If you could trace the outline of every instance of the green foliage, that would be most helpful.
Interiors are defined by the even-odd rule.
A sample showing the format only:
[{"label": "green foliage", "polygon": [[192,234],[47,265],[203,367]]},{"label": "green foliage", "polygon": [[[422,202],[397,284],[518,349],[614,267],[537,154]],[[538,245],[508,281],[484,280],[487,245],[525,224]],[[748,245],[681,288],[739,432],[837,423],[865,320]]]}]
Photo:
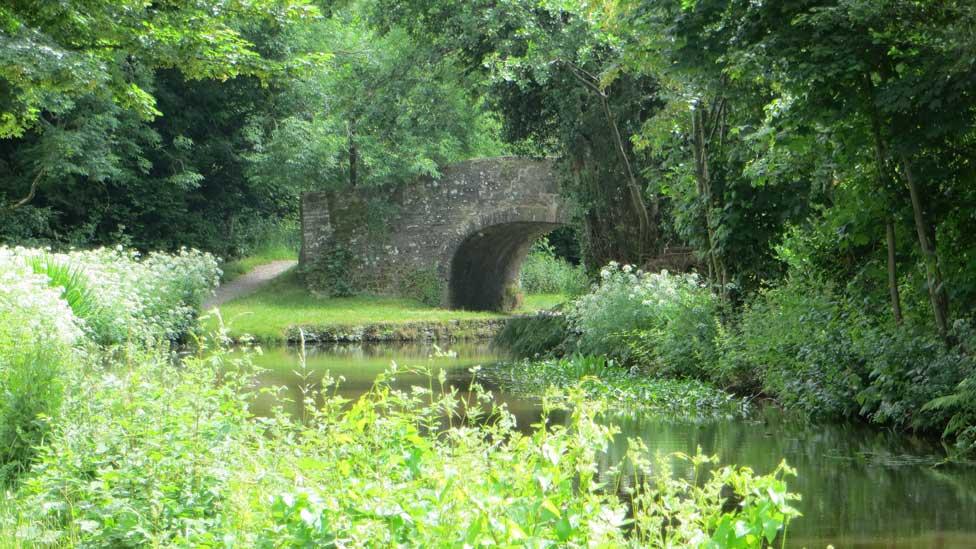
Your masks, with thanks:
[{"label": "green foliage", "polygon": [[[29,469],[37,448],[44,440],[50,429],[51,423],[61,408],[64,370],[73,367],[72,350],[58,348],[42,336],[35,336],[32,340],[28,334],[18,334],[22,339],[11,341],[9,333],[4,333],[0,345],[0,394],[4,395],[0,403],[0,486],[7,484]],[[12,319],[4,315],[3,322],[25,320]]]},{"label": "green foliage", "polygon": [[442,305],[444,289],[436,268],[414,270],[402,274],[399,283],[399,292],[401,296],[414,299],[427,306],[436,307]]},{"label": "green foliage", "polygon": [[249,19],[275,20],[282,24],[314,16],[314,8],[304,2],[249,2],[226,5],[210,2],[161,7],[134,0],[99,1],[64,4],[28,1],[6,6],[0,12],[0,23],[5,35],[0,52],[3,68],[0,75],[9,88],[0,118],[0,138],[19,136],[36,125],[44,112],[60,114],[90,94],[104,94],[115,104],[145,119],[152,119],[160,113],[146,83],[131,79],[131,74],[115,69],[126,62],[140,71],[162,68],[179,68],[188,79],[212,78],[224,80],[241,75],[265,75],[284,66],[261,56],[250,42],[241,35],[240,23]]},{"label": "green foliage", "polygon": [[555,249],[546,238],[542,238],[534,243],[521,268],[520,277],[522,290],[528,293],[537,293],[560,294],[570,297],[580,296],[587,288],[589,282],[582,266],[574,266],[564,259],[555,255]]},{"label": "green foliage", "polygon": [[715,360],[714,340],[716,332],[718,301],[709,289],[703,286],[695,275],[678,275],[667,273],[645,273],[626,265],[622,267],[612,263],[601,271],[601,281],[592,292],[575,301],[569,315],[573,329],[579,333],[578,348],[584,354],[615,356],[630,364],[638,364],[656,373],[705,378],[704,369]]},{"label": "green foliage", "polygon": [[99,313],[99,306],[95,293],[91,287],[87,277],[81,269],[64,263],[60,263],[48,254],[41,254],[26,258],[26,264],[37,274],[47,276],[50,287],[62,289],[62,297],[71,309],[75,317],[91,322],[98,322],[96,317]]},{"label": "green foliage", "polygon": [[444,164],[476,156],[497,156],[503,149],[496,139],[497,130],[479,95],[477,81],[464,73],[454,56],[414,38],[396,26],[380,34],[361,13],[370,3],[349,5],[303,34],[302,39],[315,49],[338,52],[329,65],[295,84],[284,96],[297,107],[285,119],[251,126],[248,134],[253,146],[251,176],[255,181],[279,184],[284,181],[297,188],[338,190],[353,187],[388,187],[423,176],[436,177]]},{"label": "green foliage", "polygon": [[957,453],[964,455],[971,454],[976,450],[976,408],[973,404],[976,399],[976,375],[971,373],[950,393],[936,398],[927,403],[921,410],[924,413],[947,413],[951,414],[942,433],[943,438],[955,440],[954,449]]},{"label": "green foliage", "polygon": [[614,360],[601,356],[586,356],[579,353],[562,358],[531,361],[527,360],[512,365],[502,382],[507,378],[515,381],[509,387],[511,391],[539,395],[545,394],[563,403],[568,402],[575,391],[581,390],[587,399],[602,403],[609,415],[624,415],[638,412],[694,420],[706,420],[710,418],[746,415],[749,410],[748,402],[702,381],[686,379],[652,378],[637,370],[625,368]]},{"label": "green foliage", "polygon": [[[948,425],[953,411],[965,411],[964,407],[939,406],[949,404],[953,393],[958,389],[965,392],[965,386],[958,387],[972,371],[976,371],[976,359],[967,352],[958,348],[947,348],[943,342],[926,331],[917,327],[904,326],[892,330],[877,326],[865,331],[857,342],[857,350],[864,358],[869,384],[857,397],[862,406],[860,413],[876,423],[929,432],[942,430]],[[954,422],[957,429],[948,429],[947,434],[955,434],[965,413]]]},{"label": "green foliage", "polygon": [[167,8],[133,2],[93,2],[53,7],[44,2],[21,2],[0,12],[6,38],[0,46],[0,57],[8,60],[0,79],[11,90],[0,101],[0,242],[60,247],[126,244],[143,250],[197,247],[230,259],[254,255],[277,224],[297,217],[300,193],[314,189],[339,189],[355,184],[392,187],[420,175],[436,175],[442,164],[475,156],[501,154],[497,121],[480,98],[477,81],[459,69],[453,57],[403,35],[378,36],[363,17],[361,4],[333,5],[323,16],[309,1],[255,1],[227,4],[207,1]]},{"label": "green foliage", "polygon": [[232,375],[225,376],[223,384],[215,384],[214,366],[201,360],[187,360],[179,370],[171,367],[166,353],[129,351],[128,359],[139,363],[139,367],[113,375],[86,376],[79,380],[86,393],[84,406],[77,400],[83,396],[72,391],[58,434],[42,454],[32,478],[23,491],[24,500],[42,505],[33,515],[56,528],[52,532],[36,533],[57,540],[79,539],[81,543],[105,546],[138,546],[181,539],[201,543],[214,539],[212,532],[218,525],[223,489],[228,484],[228,468],[241,466],[232,438],[246,418],[244,408],[226,405],[240,386]]},{"label": "green foliage", "polygon": [[177,254],[150,253],[144,257],[137,252],[128,252],[121,249],[102,249],[66,254],[63,260],[85,271],[97,299],[99,313],[88,327],[96,341],[104,344],[131,341],[141,342],[162,339],[177,341],[192,329],[197,313],[205,298],[210,295],[219,277],[216,259],[209,254],[184,249]]},{"label": "green foliage", "polygon": [[[769,475],[758,477],[748,468],[722,467],[711,472],[711,476],[703,483],[698,482],[709,466],[717,463],[717,459],[699,453],[693,456],[677,454],[678,461],[691,464],[691,482],[674,481],[673,466],[668,460],[659,458],[653,463],[634,449],[628,449],[628,457],[641,468],[650,468],[658,472],[652,482],[643,483],[634,488],[633,505],[638,521],[648,522],[637,527],[638,542],[643,546],[658,547],[698,546],[705,547],[741,548],[786,546],[788,524],[800,514],[791,504],[800,497],[787,491],[786,479],[797,474],[784,461]],[[716,513],[715,502],[728,502],[740,499],[737,513]],[[691,522],[673,521],[675,515],[687,515]],[[684,497],[673,500],[667,495],[684,492]],[[692,509],[705,509],[704,513],[695,513]]]},{"label": "green foliage", "polygon": [[61,297],[62,289],[51,286],[46,276],[35,274],[18,252],[0,247],[0,396],[0,485],[7,485],[29,468],[38,445],[44,441],[50,430],[52,420],[59,412],[62,399],[63,375],[75,368],[80,357],[75,348],[82,339],[81,322]]},{"label": "green foliage", "polygon": [[[939,418],[949,415],[942,437],[955,440],[955,449],[958,453],[972,455],[976,450],[976,332],[971,321],[958,321],[954,327],[954,336],[959,339],[959,346],[948,353],[948,359],[956,361],[950,365],[951,371],[958,372],[963,378],[957,386],[925,404],[921,409],[921,414],[926,415],[932,414]],[[948,361],[943,359],[943,363]]]},{"label": "green foliage", "polygon": [[554,311],[545,311],[532,316],[521,316],[510,319],[494,339],[493,345],[504,350],[515,358],[535,358],[563,354],[572,340],[568,321],[562,312]]},{"label": "green foliage", "polygon": [[801,411],[806,415],[824,418],[854,417],[858,411],[856,396],[864,386],[867,377],[862,360],[853,343],[859,320],[857,314],[844,298],[818,281],[793,278],[784,285],[763,291],[743,312],[732,337],[725,340],[727,344],[719,368],[723,375],[734,378],[751,374],[764,391],[789,407]]},{"label": "green foliage", "polygon": [[323,254],[312,264],[304,268],[302,275],[307,287],[315,291],[323,293],[330,297],[348,297],[354,295],[362,290],[362,286],[356,283],[352,275],[356,256],[349,250],[339,246],[331,248],[328,252]]},{"label": "green foliage", "polygon": [[162,6],[140,2],[97,1],[56,4],[28,0],[0,8],[4,39],[0,45],[2,87],[9,91],[0,100],[0,200],[5,205],[0,217],[22,220],[24,224],[0,221],[0,241],[13,244],[71,246],[116,245],[124,233],[127,243],[143,249],[178,249],[186,244],[234,257],[247,252],[253,232],[269,218],[279,218],[297,211],[297,195],[280,183],[260,187],[245,178],[247,144],[241,131],[250,118],[271,116],[280,106],[274,99],[283,84],[324,64],[324,55],[287,40],[297,30],[318,20],[317,10],[304,1],[202,2]]},{"label": "green foliage", "polygon": [[92,343],[142,345],[179,337],[188,330],[201,301],[216,282],[216,262],[211,256],[185,251],[177,257],[151,253],[144,261],[120,251],[100,250],[59,254],[34,250],[0,248],[0,277],[4,282],[0,291],[0,396],[0,483],[6,483],[23,474],[29,467],[39,446],[50,433],[52,422],[61,419],[61,405],[65,388],[82,372],[81,365],[87,353],[81,351]]},{"label": "green foliage", "polygon": [[[740,528],[730,539],[720,526],[729,514],[753,525],[761,512],[769,529],[785,530],[791,514],[783,505],[792,498],[781,484],[782,470],[763,478],[746,469],[721,468],[699,482],[656,466],[641,476],[634,493],[655,494],[675,505],[666,510],[646,496],[630,507],[611,489],[625,469],[611,469],[609,480],[595,474],[614,431],[596,420],[602,406],[585,400],[580,392],[567,387],[563,394],[574,410],[565,422],[524,434],[515,429],[514,418],[478,387],[467,405],[440,379],[409,392],[392,391],[381,376],[374,387],[353,403],[331,395],[318,410],[312,404],[329,385],[305,393],[310,421],[298,422],[281,412],[257,421],[248,414],[254,372],[247,359],[232,360],[219,350],[184,358],[180,368],[173,368],[164,352],[131,353],[123,370],[111,365],[112,375],[79,375],[68,395],[65,418],[41,452],[36,468],[12,500],[23,526],[14,532],[18,543],[38,542],[103,546],[220,544],[228,541],[255,547],[326,545],[337,540],[353,545],[374,543],[434,546],[450,543],[560,544],[621,546],[662,534],[665,524],[681,524],[670,539],[717,537],[717,547],[737,547],[752,533]],[[645,460],[646,450],[636,445],[628,457]],[[702,466],[715,460],[699,455],[689,459]],[[727,496],[743,503],[725,508]]]}]

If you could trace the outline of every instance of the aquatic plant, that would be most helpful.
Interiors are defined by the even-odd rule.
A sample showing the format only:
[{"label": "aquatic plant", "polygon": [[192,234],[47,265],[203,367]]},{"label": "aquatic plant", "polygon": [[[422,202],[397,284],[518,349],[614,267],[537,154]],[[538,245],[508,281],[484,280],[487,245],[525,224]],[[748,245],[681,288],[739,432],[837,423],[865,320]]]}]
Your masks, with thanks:
[{"label": "aquatic plant", "polygon": [[638,370],[622,366],[613,359],[576,354],[558,359],[527,360],[495,368],[492,374],[513,391],[538,395],[545,395],[564,403],[570,391],[578,388],[591,400],[602,402],[616,415],[639,412],[693,420],[746,415],[749,410],[748,401],[699,380],[652,377]]}]

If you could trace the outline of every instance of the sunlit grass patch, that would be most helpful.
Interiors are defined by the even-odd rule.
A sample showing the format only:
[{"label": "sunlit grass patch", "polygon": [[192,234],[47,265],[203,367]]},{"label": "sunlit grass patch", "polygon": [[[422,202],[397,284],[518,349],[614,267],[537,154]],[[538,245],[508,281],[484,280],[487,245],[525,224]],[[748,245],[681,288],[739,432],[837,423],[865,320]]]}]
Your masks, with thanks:
[{"label": "sunlit grass patch", "polygon": [[[255,293],[230,301],[220,307],[221,316],[233,339],[249,335],[260,341],[279,342],[284,340],[290,326],[359,326],[381,323],[436,322],[458,320],[476,320],[504,318],[511,314],[491,312],[451,310],[428,306],[414,299],[385,296],[364,295],[349,297],[329,297],[311,294],[304,286],[295,270],[291,270]],[[521,314],[558,305],[565,299],[560,295],[544,294],[526,297],[523,306],[512,314]],[[216,318],[206,320],[205,328],[211,330],[216,327]]]}]

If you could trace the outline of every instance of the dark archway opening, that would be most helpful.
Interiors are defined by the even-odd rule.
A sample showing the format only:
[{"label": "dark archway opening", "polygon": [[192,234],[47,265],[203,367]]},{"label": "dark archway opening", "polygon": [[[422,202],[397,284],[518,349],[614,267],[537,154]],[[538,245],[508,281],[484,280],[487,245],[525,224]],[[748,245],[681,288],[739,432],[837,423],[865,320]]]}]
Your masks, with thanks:
[{"label": "dark archway opening", "polygon": [[533,242],[539,237],[563,225],[556,223],[534,222],[511,222],[487,227],[468,236],[458,247],[452,259],[449,284],[449,307],[457,309],[506,311],[518,306],[520,266]]}]

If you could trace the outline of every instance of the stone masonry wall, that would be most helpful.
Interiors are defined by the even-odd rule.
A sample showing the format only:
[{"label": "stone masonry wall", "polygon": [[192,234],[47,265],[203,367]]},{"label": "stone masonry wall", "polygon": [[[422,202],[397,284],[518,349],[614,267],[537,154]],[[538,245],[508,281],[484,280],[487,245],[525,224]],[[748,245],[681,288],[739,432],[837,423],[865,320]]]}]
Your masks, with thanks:
[{"label": "stone masonry wall", "polygon": [[395,294],[407,286],[427,279],[438,282],[442,305],[473,309],[503,309],[513,306],[509,294],[520,263],[534,239],[568,221],[568,210],[559,194],[558,182],[550,160],[505,157],[471,160],[446,167],[438,179],[425,178],[400,188],[394,195],[365,190],[342,193],[313,192],[304,194],[302,201],[302,225],[303,243],[300,260],[307,269],[338,249],[347,250],[355,259],[350,274],[359,288],[373,292]]}]

